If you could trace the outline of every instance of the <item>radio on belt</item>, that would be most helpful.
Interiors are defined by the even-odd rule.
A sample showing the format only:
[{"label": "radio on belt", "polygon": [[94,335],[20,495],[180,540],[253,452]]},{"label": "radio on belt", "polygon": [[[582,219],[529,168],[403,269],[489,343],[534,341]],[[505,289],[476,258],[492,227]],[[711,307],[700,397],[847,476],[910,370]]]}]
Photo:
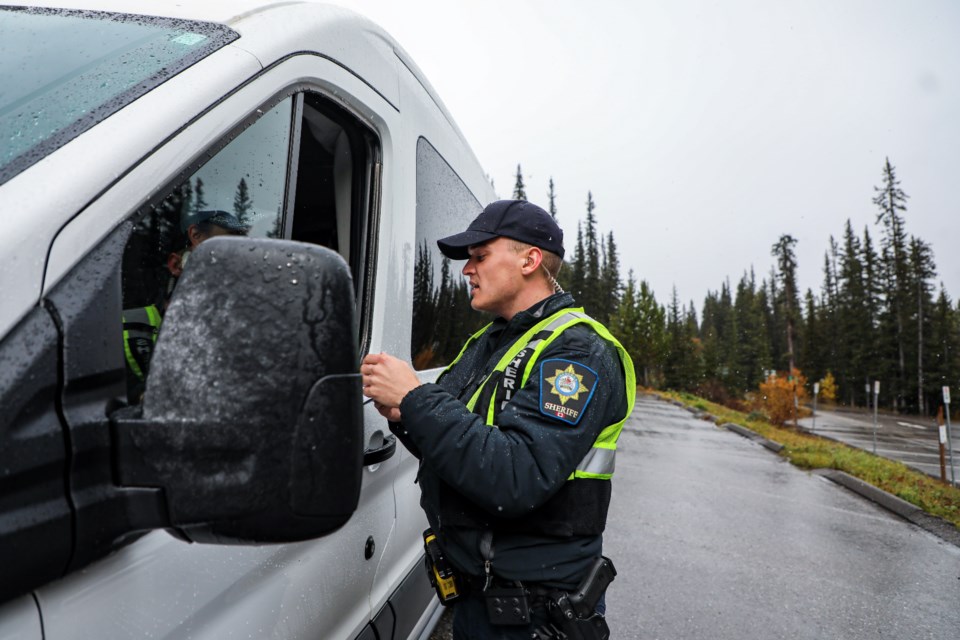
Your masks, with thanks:
[{"label": "radio on belt", "polygon": [[431,585],[435,588],[441,604],[447,606],[460,598],[461,592],[458,586],[456,573],[443,554],[432,529],[428,529],[423,532],[425,555],[425,565]]}]

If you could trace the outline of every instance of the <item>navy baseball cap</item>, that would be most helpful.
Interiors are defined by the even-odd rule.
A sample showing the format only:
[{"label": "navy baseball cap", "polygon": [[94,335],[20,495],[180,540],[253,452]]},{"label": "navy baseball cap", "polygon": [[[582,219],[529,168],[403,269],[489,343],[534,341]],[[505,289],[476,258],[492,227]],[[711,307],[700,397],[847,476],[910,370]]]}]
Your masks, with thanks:
[{"label": "navy baseball cap", "polygon": [[490,204],[471,222],[466,231],[437,240],[440,251],[447,257],[456,260],[464,260],[469,258],[469,247],[500,237],[506,237],[535,246],[555,254],[562,258],[564,254],[563,241],[563,233],[552,216],[540,207],[525,200],[500,200]]},{"label": "navy baseball cap", "polygon": [[219,210],[203,210],[182,217],[181,222],[181,231],[186,232],[190,226],[204,222],[209,222],[230,231],[245,233],[250,230],[250,226],[244,224],[234,215],[225,211]]}]

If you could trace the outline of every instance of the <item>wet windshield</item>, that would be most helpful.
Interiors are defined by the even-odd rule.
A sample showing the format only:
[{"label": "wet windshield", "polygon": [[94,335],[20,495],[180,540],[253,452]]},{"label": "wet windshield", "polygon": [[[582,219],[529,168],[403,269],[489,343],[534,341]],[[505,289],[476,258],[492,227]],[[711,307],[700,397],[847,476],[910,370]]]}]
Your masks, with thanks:
[{"label": "wet windshield", "polygon": [[93,12],[59,11],[0,7],[0,185],[81,133],[189,66],[238,37],[236,33],[223,25]]}]

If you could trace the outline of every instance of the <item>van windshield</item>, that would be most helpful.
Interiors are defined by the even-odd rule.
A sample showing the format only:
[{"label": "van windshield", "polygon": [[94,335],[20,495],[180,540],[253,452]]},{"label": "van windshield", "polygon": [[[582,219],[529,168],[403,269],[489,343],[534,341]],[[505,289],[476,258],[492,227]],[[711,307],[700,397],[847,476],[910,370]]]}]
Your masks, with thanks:
[{"label": "van windshield", "polygon": [[160,18],[102,13],[0,6],[0,185],[10,179],[78,135],[189,66],[237,38],[237,34],[224,25]]}]

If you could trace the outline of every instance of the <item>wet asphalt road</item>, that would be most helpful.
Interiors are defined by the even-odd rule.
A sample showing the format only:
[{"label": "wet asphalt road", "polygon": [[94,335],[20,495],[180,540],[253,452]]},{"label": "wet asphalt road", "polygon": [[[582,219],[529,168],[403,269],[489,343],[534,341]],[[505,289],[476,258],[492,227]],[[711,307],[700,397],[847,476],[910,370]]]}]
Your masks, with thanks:
[{"label": "wet asphalt road", "polygon": [[824,478],[797,469],[760,445],[701,420],[682,409],[652,398],[638,398],[637,408],[620,439],[612,505],[605,540],[605,552],[613,558],[620,573],[608,592],[608,617],[613,639],[793,639],[960,638],[960,550]]},{"label": "wet asphalt road", "polygon": [[[876,432],[876,454],[900,461],[922,472],[937,478],[941,477],[939,457],[939,429],[933,419],[916,416],[897,416],[879,413]],[[799,425],[818,434],[830,437],[867,451],[873,451],[873,414],[865,410],[828,410],[818,409],[815,424],[811,416],[799,421]],[[953,450],[954,469],[951,477],[949,450],[945,449],[945,475],[949,482],[953,476],[960,484],[960,425],[951,424],[951,442]]]}]

